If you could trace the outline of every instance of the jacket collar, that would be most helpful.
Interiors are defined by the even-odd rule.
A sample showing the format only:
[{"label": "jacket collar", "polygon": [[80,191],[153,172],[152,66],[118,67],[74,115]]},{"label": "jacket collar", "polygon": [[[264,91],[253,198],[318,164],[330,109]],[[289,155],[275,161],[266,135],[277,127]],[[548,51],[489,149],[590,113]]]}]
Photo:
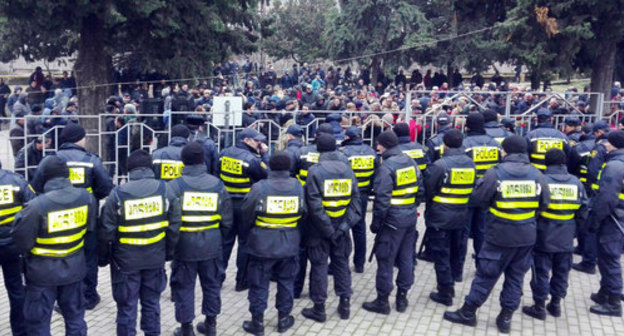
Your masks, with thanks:
[{"label": "jacket collar", "polygon": [[68,142],[64,143],[60,146],[59,150],[66,150],[70,149],[79,150],[85,152],[87,151],[84,148],[73,143],[66,143]]},{"label": "jacket collar", "polygon": [[622,149],[618,149],[614,150],[609,153],[608,153],[607,157],[607,161],[615,157],[622,156],[624,156],[624,148]]},{"label": "jacket collar", "polygon": [[287,144],[287,147],[298,147],[298,148],[303,146],[303,142],[301,138],[294,138],[290,140],[289,140]]},{"label": "jacket collar", "polygon": [[398,146],[396,146],[388,149],[381,155],[384,160],[390,158],[390,157],[402,154],[402,152]]},{"label": "jacket collar", "polygon": [[549,165],[546,170],[545,172],[546,174],[555,175],[568,174],[568,171],[566,165]]},{"label": "jacket collar", "polygon": [[178,147],[182,147],[188,143],[188,141],[186,138],[180,137],[172,137],[169,144],[171,146]]},{"label": "jacket collar", "polygon": [[187,176],[198,176],[207,173],[207,169],[206,165],[202,163],[203,164],[196,164],[192,165],[184,166],[183,170],[182,175]]},{"label": "jacket collar", "polygon": [[45,183],[44,188],[44,193],[45,193],[56,190],[72,187],[72,185],[69,179],[67,178],[60,177],[56,177],[49,180]]},{"label": "jacket collar", "polygon": [[342,143],[343,146],[354,145],[361,145],[363,144],[363,140],[359,137],[355,138],[351,138],[347,140],[344,140]]},{"label": "jacket collar", "polygon": [[554,128],[553,124],[551,122],[545,121],[547,122],[539,122],[536,127],[537,128]]},{"label": "jacket collar", "polygon": [[270,170],[268,173],[268,177],[272,179],[278,179],[289,178],[290,176],[290,172],[288,171],[274,171]]},{"label": "jacket collar", "polygon": [[529,159],[527,154],[523,153],[515,153],[511,154],[507,154],[503,159],[503,162],[511,162],[526,163],[530,163]]},{"label": "jacket collar", "polygon": [[460,149],[462,148],[445,148],[444,152],[442,156],[444,157],[448,156],[461,155],[465,155],[465,153]]},{"label": "jacket collar", "polygon": [[400,136],[402,137],[398,137],[399,143],[400,144],[402,144],[411,142],[411,140],[410,136]]},{"label": "jacket collar", "polygon": [[500,124],[496,121],[489,121],[484,124],[484,128],[499,128],[500,126]]},{"label": "jacket collar", "polygon": [[149,179],[149,178],[154,179],[155,175],[152,169],[144,167],[138,167],[140,168],[136,168],[129,172],[129,180],[132,180]]}]

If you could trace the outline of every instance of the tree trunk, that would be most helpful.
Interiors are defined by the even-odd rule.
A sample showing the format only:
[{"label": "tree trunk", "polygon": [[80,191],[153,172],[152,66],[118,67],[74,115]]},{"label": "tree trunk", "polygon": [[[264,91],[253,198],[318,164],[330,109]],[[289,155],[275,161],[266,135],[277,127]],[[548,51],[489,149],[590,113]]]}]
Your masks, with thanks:
[{"label": "tree trunk", "polygon": [[452,90],[455,86],[456,85],[453,81],[452,68],[452,64],[449,60],[446,65],[446,68],[447,82],[449,86],[449,89]]},{"label": "tree trunk", "polygon": [[381,71],[381,65],[380,67],[381,60],[378,56],[374,56],[372,60],[371,65],[371,72],[373,80],[373,84],[375,87],[378,81],[380,79],[378,78]]},{"label": "tree trunk", "polygon": [[[602,41],[600,50],[602,51],[597,54],[592,64],[591,85],[591,92],[603,93],[605,101],[610,100],[611,88],[615,67],[616,47],[616,43],[611,40],[606,41]],[[592,95],[591,104],[591,111],[598,111],[598,100],[596,95]],[[604,113],[608,113],[611,111],[605,110]]]},{"label": "tree trunk", "polygon": [[537,68],[531,68],[530,74],[531,90],[537,91],[538,89],[539,91],[540,83],[540,73],[541,71]]},{"label": "tree trunk", "polygon": [[[99,115],[104,112],[105,102],[108,96],[111,70],[112,69],[111,58],[106,54],[105,45],[105,26],[103,18],[95,15],[92,15],[84,19],[82,28],[80,34],[80,39],[78,51],[78,57],[74,67],[78,89],[79,107],[79,113],[82,115]],[[96,118],[90,118],[81,120],[82,125],[88,134],[97,134],[99,131],[99,120]],[[87,149],[95,153],[101,154],[98,149],[98,138],[90,135],[87,139]]]}]

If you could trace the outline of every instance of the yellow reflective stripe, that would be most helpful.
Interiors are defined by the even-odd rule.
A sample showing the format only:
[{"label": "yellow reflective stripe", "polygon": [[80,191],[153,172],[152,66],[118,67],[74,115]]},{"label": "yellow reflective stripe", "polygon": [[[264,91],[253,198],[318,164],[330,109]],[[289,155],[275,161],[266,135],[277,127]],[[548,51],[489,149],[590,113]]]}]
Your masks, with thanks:
[{"label": "yellow reflective stripe", "polygon": [[624,195],[622,192],[621,194],[620,192],[619,197],[620,200],[624,200]]},{"label": "yellow reflective stripe", "polygon": [[592,184],[591,187],[593,190],[599,190],[599,185],[597,184]]},{"label": "yellow reflective stripe", "polygon": [[372,175],[373,175],[374,171],[368,171],[364,172],[356,172],[354,173],[356,177],[368,177]]},{"label": "yellow reflective stripe", "polygon": [[307,178],[308,172],[309,171],[301,169],[299,172],[299,175],[304,176],[306,176]]},{"label": "yellow reflective stripe", "polygon": [[256,220],[255,224],[258,226],[268,228],[272,228],[276,229],[283,228],[293,228],[297,226],[297,222],[291,223],[279,223],[281,224],[273,223],[268,223],[257,220]]},{"label": "yellow reflective stripe", "polygon": [[0,210],[0,216],[2,216],[14,214],[21,210],[22,209],[22,205],[11,208],[7,208],[7,209]]},{"label": "yellow reflective stripe", "polygon": [[217,214],[217,215],[194,216],[182,216],[181,218],[183,222],[207,222],[221,219],[221,216]]},{"label": "yellow reflective stripe", "polygon": [[86,190],[87,191],[90,193],[93,193],[93,191],[92,187],[87,187]]},{"label": "yellow reflective stripe", "polygon": [[489,208],[490,212],[494,215],[501,218],[513,220],[524,220],[532,218],[535,216],[535,211],[527,212],[529,213],[511,214],[499,211],[498,210],[494,208]]},{"label": "yellow reflective stripe", "polygon": [[365,180],[367,181],[359,181],[358,183],[358,187],[362,187],[369,186],[370,184],[370,180]]},{"label": "yellow reflective stripe", "polygon": [[422,164],[418,165],[418,166],[421,171],[426,169],[427,168],[427,164]]},{"label": "yellow reflective stripe", "polygon": [[288,217],[284,218],[275,218],[271,217],[271,218],[260,216],[258,216],[257,219],[259,221],[266,222],[270,222],[278,224],[285,224],[294,222],[298,221],[301,217],[301,216]]},{"label": "yellow reflective stripe", "polygon": [[348,200],[339,200],[335,201],[325,200],[322,201],[322,205],[326,207],[332,207],[345,206],[349,204],[350,203],[350,199]]},{"label": "yellow reflective stripe", "polygon": [[540,159],[545,159],[545,155],[543,154],[531,154],[531,158]]},{"label": "yellow reflective stripe", "polygon": [[75,167],[82,167],[93,168],[94,166],[94,164],[90,162],[71,161],[68,161],[66,164],[70,167],[74,166]]},{"label": "yellow reflective stripe", "polygon": [[541,215],[546,218],[558,220],[570,220],[574,218],[574,213],[570,214],[561,215],[559,214],[555,214],[548,212],[541,212]]},{"label": "yellow reflective stripe", "polygon": [[224,175],[225,174],[220,174],[220,178],[224,181],[226,182],[237,183],[243,183],[250,182],[250,180],[248,177],[240,178],[236,178]]},{"label": "yellow reflective stripe", "polygon": [[558,210],[575,210],[579,209],[581,205],[579,204],[559,203],[550,203],[548,206],[549,209]]},{"label": "yellow reflective stripe", "polygon": [[578,179],[582,182],[587,182],[587,178],[585,177],[581,177]]},{"label": "yellow reflective stripe", "polygon": [[126,226],[119,226],[118,228],[119,232],[143,232],[150,231],[166,227],[168,227],[169,223],[168,221],[163,221],[161,222],[142,225]]},{"label": "yellow reflective stripe", "polygon": [[86,232],[86,229],[83,229],[83,230],[75,234],[68,236],[57,237],[51,238],[36,238],[36,242],[42,244],[61,244],[70,243],[78,240],[82,238]]},{"label": "yellow reflective stripe", "polygon": [[33,187],[29,184],[28,183],[28,187],[34,195],[35,193],[36,195],[36,193]]},{"label": "yellow reflective stripe", "polygon": [[580,171],[580,173],[585,174],[588,172],[587,169],[585,169],[581,168]]},{"label": "yellow reflective stripe", "polygon": [[539,207],[539,203],[537,201],[525,202],[511,202],[497,201],[496,204],[497,207],[503,209],[525,208],[535,208]]},{"label": "yellow reflective stripe", "polygon": [[124,244],[135,245],[147,245],[155,243],[161,240],[165,237],[165,232],[161,232],[161,233],[154,237],[150,238],[120,238],[120,242]]},{"label": "yellow reflective stripe", "polygon": [[471,194],[473,190],[473,188],[462,188],[464,189],[458,188],[448,188],[444,187],[440,189],[442,193],[450,194],[461,195]]},{"label": "yellow reflective stripe", "polygon": [[0,225],[2,225],[10,223],[14,221],[15,217],[16,216],[11,216],[13,217],[9,217],[1,221],[0,220]]},{"label": "yellow reflective stripe", "polygon": [[543,170],[545,170],[547,167],[545,165],[534,163],[531,164],[538,169]]},{"label": "yellow reflective stripe", "polygon": [[335,211],[331,211],[326,209],[326,212],[329,217],[333,217],[334,218],[339,217],[344,215],[346,211],[346,208],[341,210]]},{"label": "yellow reflective stripe", "polygon": [[36,247],[32,248],[30,252],[35,255],[54,257],[63,257],[68,255],[79,249],[84,246],[84,241],[81,241],[78,245],[69,249],[62,250],[50,249]]},{"label": "yellow reflective stripe", "polygon": [[486,170],[496,165],[496,163],[492,163],[494,164],[488,164],[476,165],[476,169],[479,170]]},{"label": "yellow reflective stripe", "polygon": [[409,194],[418,192],[418,186],[414,187],[410,187],[401,189],[393,190],[392,192],[392,196],[397,196]]},{"label": "yellow reflective stripe", "polygon": [[469,200],[469,198],[451,198],[438,196],[434,196],[432,200],[439,203],[454,204],[467,204]]},{"label": "yellow reflective stripe", "polygon": [[190,227],[182,226],[180,227],[180,231],[187,232],[195,232],[204,231],[210,229],[218,228],[219,227],[219,223],[211,225],[207,226],[195,227]]},{"label": "yellow reflective stripe", "polygon": [[250,188],[240,188],[230,187],[226,185],[225,187],[228,192],[239,193],[246,193],[250,191]]},{"label": "yellow reflective stripe", "polygon": [[406,198],[402,199],[396,198],[391,198],[391,205],[399,205],[414,204],[415,202],[415,198],[413,197],[411,198]]}]

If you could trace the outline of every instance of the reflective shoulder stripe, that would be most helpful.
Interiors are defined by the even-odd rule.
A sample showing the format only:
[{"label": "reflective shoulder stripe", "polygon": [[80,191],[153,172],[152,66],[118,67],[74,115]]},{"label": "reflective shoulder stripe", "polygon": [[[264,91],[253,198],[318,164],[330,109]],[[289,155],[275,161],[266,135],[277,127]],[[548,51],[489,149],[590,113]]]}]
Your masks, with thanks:
[{"label": "reflective shoulder stripe", "polygon": [[161,240],[166,236],[165,232],[161,232],[160,234],[151,238],[120,238],[120,243],[124,244],[133,245],[149,245],[157,242]]},{"label": "reflective shoulder stripe", "polygon": [[84,234],[86,233],[86,229],[83,229],[83,230],[75,234],[69,236],[65,236],[52,238],[36,238],[36,242],[40,244],[48,244],[46,245],[55,244],[61,244],[70,243],[78,240],[83,238]]},{"label": "reflective shoulder stripe", "polygon": [[412,198],[405,198],[403,199],[391,198],[391,205],[406,205],[413,204],[415,203],[415,199],[414,197]]},{"label": "reflective shoulder stripe", "polygon": [[14,214],[18,212],[22,209],[22,205],[10,208],[0,210],[0,216],[2,216]]},{"label": "reflective shoulder stripe", "polygon": [[182,164],[182,162],[181,160],[177,160],[159,159],[155,159],[154,161],[153,159],[153,164],[169,163],[172,164]]},{"label": "reflective shoulder stripe", "polygon": [[496,204],[497,207],[503,209],[527,208],[535,208],[539,207],[539,203],[535,201],[530,202],[514,201],[497,201]]},{"label": "reflective shoulder stripe", "polygon": [[167,221],[163,221],[161,222],[142,225],[126,226],[119,226],[118,228],[119,232],[145,232],[167,227],[169,226],[169,222]]},{"label": "reflective shoulder stripe", "polygon": [[469,202],[469,198],[451,198],[438,196],[434,196],[433,199],[434,202],[449,204],[466,204]]},{"label": "reflective shoulder stripe", "polygon": [[185,232],[198,232],[207,230],[217,228],[219,227],[219,223],[216,224],[207,226],[195,227],[190,227],[182,226],[180,227],[180,231]]},{"label": "reflective shoulder stripe", "polygon": [[556,214],[544,211],[540,213],[542,214],[540,215],[546,218],[558,220],[570,220],[574,218],[574,213],[570,214],[563,214],[565,215]]},{"label": "reflective shoulder stripe", "polygon": [[529,213],[511,214],[499,211],[497,209],[490,207],[489,209],[492,214],[498,217],[511,220],[524,220],[532,218],[535,216],[535,211],[527,212]]},{"label": "reflective shoulder stripe", "polygon": [[68,161],[67,164],[67,166],[75,166],[82,167],[93,168],[94,166],[94,164],[90,162],[69,161]]},{"label": "reflective shoulder stripe", "polygon": [[69,249],[61,250],[41,248],[39,247],[35,247],[31,249],[31,253],[35,255],[54,257],[64,257],[69,255],[74,252],[83,247],[85,241],[81,241],[78,245]]},{"label": "reflective shoulder stripe", "polygon": [[182,216],[182,218],[181,218],[183,222],[195,222],[193,223],[200,222],[208,222],[217,220],[221,220],[221,216],[217,214],[217,215],[196,216]]}]

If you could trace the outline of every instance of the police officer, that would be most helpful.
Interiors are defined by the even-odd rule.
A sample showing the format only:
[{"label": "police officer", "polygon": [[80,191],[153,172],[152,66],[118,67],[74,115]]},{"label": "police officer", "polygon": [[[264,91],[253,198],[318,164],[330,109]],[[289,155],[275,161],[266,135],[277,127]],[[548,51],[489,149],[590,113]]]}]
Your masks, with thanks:
[{"label": "police officer", "polygon": [[624,245],[624,131],[618,130],[610,133],[604,146],[608,154],[606,158],[606,164],[602,170],[599,180],[599,188],[593,200],[588,222],[590,226],[588,231],[597,233],[598,249],[598,267],[601,275],[600,288],[598,294],[592,294],[592,300],[598,304],[591,307],[590,312],[601,315],[622,316],[622,312],[620,299],[623,287],[622,282],[622,273],[620,261]]},{"label": "police officer", "polygon": [[451,120],[450,116],[445,112],[441,112],[436,118],[437,134],[427,140],[425,144],[427,149],[428,162],[434,162],[438,160],[441,156],[443,151],[443,138],[444,134],[452,129],[450,126]]},{"label": "police officer", "polygon": [[508,136],[513,134],[506,129],[501,127],[498,121],[498,113],[494,110],[490,109],[486,109],[483,113],[484,120],[485,122],[484,126],[485,132],[496,140],[500,144]]},{"label": "police officer", "polygon": [[389,130],[380,134],[377,138],[378,142],[377,149],[381,153],[382,163],[375,178],[374,189],[375,199],[373,207],[373,220],[370,228],[372,232],[376,234],[374,250],[378,266],[376,277],[377,298],[370,302],[363,303],[364,310],[389,315],[390,309],[388,298],[393,289],[392,277],[394,265],[398,266],[396,302],[396,310],[403,313],[408,307],[407,293],[413,284],[414,280],[414,260],[413,256],[416,237],[416,213],[418,205],[424,194],[421,175],[417,165],[410,157],[402,153],[398,145],[398,139],[395,133]]},{"label": "police officer", "polygon": [[528,145],[528,151],[530,160],[533,165],[541,171],[547,170],[544,163],[546,151],[551,148],[555,148],[563,150],[567,155],[569,151],[569,142],[567,136],[554,128],[552,121],[552,113],[549,109],[541,108],[537,111],[537,124],[534,130],[530,131],[525,137]]},{"label": "police officer", "polygon": [[25,270],[26,288],[24,312],[26,335],[50,335],[51,313],[56,300],[64,314],[66,335],[87,335],[87,326],[84,319],[85,308],[84,285],[83,279],[87,271],[84,249],[86,231],[95,229],[98,211],[94,197],[84,189],[73,187],[69,180],[70,173],[66,162],[58,156],[50,156],[39,168],[41,181],[44,185],[44,193],[27,203],[15,217],[14,227],[12,237],[17,249],[25,258]]},{"label": "police officer", "polygon": [[296,166],[299,155],[300,149],[304,146],[303,139],[303,129],[299,125],[293,124],[288,127],[286,132],[287,142],[286,149],[285,147],[284,152],[289,156],[290,160],[291,167],[289,168],[290,174],[294,178],[297,174],[297,168]]},{"label": "police officer", "polygon": [[470,201],[472,204],[490,208],[486,221],[485,241],[478,255],[477,272],[463,306],[455,312],[446,312],[443,318],[452,322],[472,326],[476,325],[476,311],[486,300],[501,274],[506,274],[500,301],[502,309],[496,320],[498,331],[505,333],[509,332],[513,313],[519,306],[524,276],[532,262],[531,252],[536,240],[536,211],[547,206],[549,202],[549,194],[544,176],[531,164],[527,156],[527,141],[521,137],[514,135],[506,138],[503,142],[503,161],[485,173],[484,177],[478,180]]},{"label": "police officer", "polygon": [[20,269],[20,260],[19,253],[11,237],[11,231],[16,213],[21,210],[26,202],[34,198],[34,194],[22,176],[1,168],[0,163],[0,264],[2,267],[3,276],[5,285],[8,295],[10,307],[10,318],[11,330],[13,335],[26,335],[23,312],[25,291],[22,281]]},{"label": "police officer", "polygon": [[425,183],[426,197],[426,222],[429,229],[430,248],[434,259],[437,282],[437,292],[432,292],[429,297],[434,301],[451,307],[454,294],[454,281],[462,276],[467,237],[465,233],[466,219],[469,213],[468,202],[475,183],[477,171],[472,160],[463,153],[460,148],[465,141],[461,133],[457,130],[453,130],[446,133],[443,138],[445,149],[442,158],[430,165]]},{"label": "police officer", "polygon": [[[378,164],[378,160],[375,150],[362,142],[361,128],[351,127],[345,131],[345,139],[342,143],[343,146],[342,151],[347,157],[350,163],[352,169],[358,181],[358,188],[360,192],[361,214],[366,214],[366,210],[368,203],[368,198],[372,189],[375,171]],[[352,229],[354,248],[354,268],[356,273],[363,273],[366,256],[366,226],[365,215],[362,215],[357,223]]]},{"label": "police officer", "polygon": [[564,123],[564,134],[568,137],[569,141],[569,145],[572,147],[579,143],[582,134],[580,129],[581,127],[581,122],[579,118],[575,116],[570,116],[565,118]]},{"label": "police officer", "polygon": [[[268,159],[267,155],[268,147],[264,142],[267,138],[253,128],[246,128],[239,133],[236,145],[223,150],[219,159],[218,171],[219,175],[231,197],[234,216],[233,228],[224,239],[223,245],[223,255],[224,269],[227,269],[228,263],[238,231],[242,223],[242,217],[241,206],[244,196],[250,191],[253,184],[267,177],[267,165]],[[244,272],[247,262],[245,248],[246,244],[239,235],[239,242],[236,261],[237,269],[235,291],[244,291],[249,287],[244,277]]]},{"label": "police officer", "polygon": [[417,142],[412,142],[410,136],[410,132],[408,123],[397,123],[393,128],[393,130],[397,136],[399,141],[399,147],[403,153],[407,155],[414,160],[417,164],[422,174],[424,174],[426,170],[429,163],[429,156],[426,155],[426,150],[424,146]]},{"label": "police officer", "polygon": [[208,174],[204,159],[203,145],[192,141],[182,149],[181,159],[184,166],[181,177],[170,182],[169,186],[180,205],[182,223],[180,229],[180,234],[172,264],[171,286],[173,299],[175,303],[176,320],[181,324],[181,328],[176,329],[175,335],[194,335],[193,331],[195,282],[198,276],[203,293],[202,304],[202,313],[205,317],[205,321],[197,326],[198,332],[209,335],[216,335],[216,318],[221,309],[221,280],[223,276],[222,257],[222,240],[232,228],[233,215],[231,201],[223,183],[220,179]]},{"label": "police officer", "polygon": [[200,115],[188,115],[185,119],[185,123],[190,132],[189,141],[192,142],[198,142],[203,146],[204,152],[204,160],[209,174],[216,175],[217,166],[219,157],[219,153],[216,144],[211,138],[207,136],[205,128],[206,128],[205,119]]},{"label": "police officer", "polygon": [[[484,116],[480,113],[471,113],[466,119],[466,136],[463,142],[463,146],[467,155],[474,162],[476,170],[476,178],[481,178],[487,170],[499,163],[500,159],[500,145],[496,140],[486,133],[484,126],[485,122]],[[473,238],[473,250],[477,256],[483,243],[485,232],[485,219],[487,210],[476,207],[470,207],[464,233],[464,240],[467,241],[469,236]],[[467,243],[461,249],[458,261],[461,262],[461,267],[455,278],[456,281],[461,281],[463,266],[465,260]]]},{"label": "police officer", "polygon": [[341,319],[348,319],[350,315],[351,279],[348,259],[351,252],[351,240],[348,234],[350,230],[360,220],[360,196],[356,178],[348,163],[344,162],[344,155],[336,151],[336,139],[331,135],[323,133],[316,140],[317,149],[320,154],[318,164],[313,165],[308,171],[305,188],[308,210],[310,214],[305,226],[305,237],[308,248],[307,254],[311,264],[310,277],[310,297],[314,304],[313,308],[305,308],[302,312],[304,317],[320,322],[326,321],[325,304],[327,297],[328,259],[331,258],[331,269],[334,279],[334,287],[336,294],[340,299],[338,310]]},{"label": "police officer", "polygon": [[150,155],[145,150],[135,150],[128,158],[129,182],[114,188],[104,205],[98,231],[100,266],[111,265],[111,281],[113,297],[117,304],[117,335],[136,335],[137,304],[141,300],[141,328],[146,335],[160,335],[160,296],[166,286],[165,261],[172,259],[178,238],[181,216],[179,203],[166,183],[155,179]]},{"label": "police officer", "polygon": [[181,177],[183,165],[181,158],[181,152],[183,147],[187,144],[190,133],[189,129],[184,125],[178,124],[171,127],[171,139],[168,146],[158,149],[152,153],[153,168],[155,173],[156,179],[161,179],[166,181]]},{"label": "police officer", "polygon": [[[85,150],[86,142],[85,131],[79,124],[71,122],[67,124],[61,132],[60,137],[60,146],[57,152],[44,158],[40,166],[40,168],[49,157],[57,156],[66,161],[70,173],[69,178],[74,187],[84,188],[93,194],[97,200],[101,200],[108,196],[113,186],[111,178],[102,163],[99,157]],[[87,273],[84,286],[87,310],[93,309],[100,301],[100,297],[97,291],[98,276],[97,241],[95,227],[89,227],[84,238],[85,245],[84,249],[87,265]],[[44,193],[44,188],[42,172],[39,168],[30,184],[37,193]]]},{"label": "police officer", "polygon": [[264,335],[263,314],[267,307],[270,277],[275,276],[277,283],[276,307],[278,311],[278,332],[284,332],[294,325],[294,318],[291,314],[294,296],[294,283],[298,266],[297,258],[301,239],[299,223],[306,212],[306,207],[303,189],[298,180],[289,176],[290,162],[289,154],[283,152],[277,152],[271,157],[268,178],[253,185],[242,204],[242,212],[246,214],[241,232],[246,238],[249,261],[247,272],[250,286],[248,297],[252,320],[244,322],[243,327],[246,332],[256,335]]},{"label": "police officer", "polygon": [[[584,225],[586,217],[588,199],[583,184],[574,176],[567,172],[565,153],[558,149],[551,149],[546,153],[545,160],[547,166],[545,177],[550,193],[550,203],[547,209],[540,213],[538,221],[537,239],[533,254],[533,276],[530,284],[533,293],[534,305],[522,307],[523,312],[528,315],[541,320],[545,320],[547,308],[551,315],[557,317],[561,316],[561,309],[560,302],[566,295],[568,284],[568,275],[572,264],[573,242],[578,226]],[[544,304],[549,293],[552,299],[547,306]],[[548,276],[552,270],[552,277]]]}]

